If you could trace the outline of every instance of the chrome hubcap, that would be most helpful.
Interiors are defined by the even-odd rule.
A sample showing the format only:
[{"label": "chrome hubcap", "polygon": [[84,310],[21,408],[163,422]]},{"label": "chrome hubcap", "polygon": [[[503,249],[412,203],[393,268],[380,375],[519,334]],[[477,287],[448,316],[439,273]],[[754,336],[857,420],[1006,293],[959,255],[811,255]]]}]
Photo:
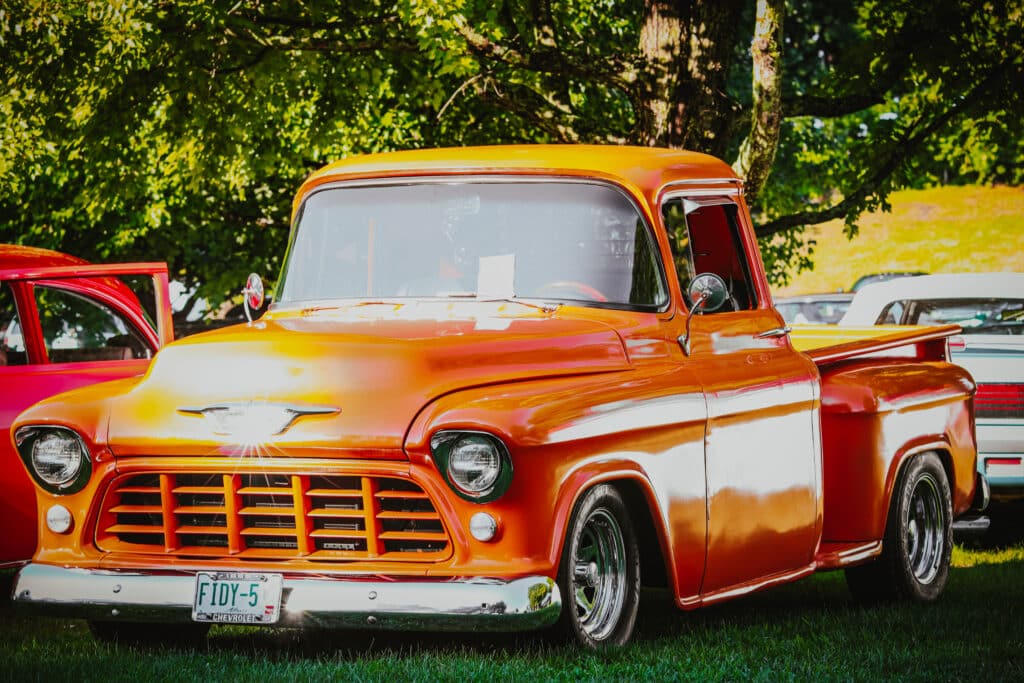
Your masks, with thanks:
[{"label": "chrome hubcap", "polygon": [[608,637],[617,625],[624,605],[626,590],[626,566],[625,547],[620,528],[613,515],[603,508],[592,512],[585,521],[574,552],[572,587],[574,606],[582,630],[593,639],[600,640]]},{"label": "chrome hubcap", "polygon": [[938,573],[945,549],[944,516],[937,484],[931,475],[925,475],[917,483],[913,491],[907,512],[906,543],[910,568],[917,580],[923,584],[931,583]]}]

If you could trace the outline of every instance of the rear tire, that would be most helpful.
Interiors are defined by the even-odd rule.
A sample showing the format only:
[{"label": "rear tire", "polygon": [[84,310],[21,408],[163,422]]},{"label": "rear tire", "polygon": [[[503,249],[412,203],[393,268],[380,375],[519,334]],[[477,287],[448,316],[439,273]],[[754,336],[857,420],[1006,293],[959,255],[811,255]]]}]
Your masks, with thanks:
[{"label": "rear tire", "polygon": [[188,623],[146,623],[103,621],[89,621],[88,626],[95,639],[105,643],[148,648],[171,647],[186,649],[195,649],[202,645],[210,628],[210,624]]},{"label": "rear tire", "polygon": [[921,602],[931,602],[939,596],[947,583],[952,547],[952,508],[949,482],[941,462],[935,453],[925,453],[910,460],[900,475],[893,493],[881,555],[870,563],[847,569],[845,573],[848,586],[855,598],[863,603],[905,599]]},{"label": "rear tire", "polygon": [[640,573],[638,541],[621,494],[612,485],[598,485],[587,491],[577,504],[570,521],[559,568],[558,583],[563,599],[563,607],[556,630],[586,648],[595,650],[625,645],[633,634],[639,601]]}]

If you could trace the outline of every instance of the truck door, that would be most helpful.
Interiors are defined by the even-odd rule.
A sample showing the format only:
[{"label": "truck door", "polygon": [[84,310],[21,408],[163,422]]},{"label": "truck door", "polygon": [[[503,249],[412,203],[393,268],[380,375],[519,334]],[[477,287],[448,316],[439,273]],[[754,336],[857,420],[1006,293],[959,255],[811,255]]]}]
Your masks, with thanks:
[{"label": "truck door", "polygon": [[820,431],[818,414],[820,395],[817,369],[808,358],[791,347],[780,316],[762,300],[766,287],[755,287],[756,278],[764,278],[760,262],[751,258],[757,249],[736,192],[714,196],[691,192],[668,196],[661,208],[684,298],[690,278],[711,271],[724,279],[730,294],[724,306],[715,312],[694,315],[691,320],[687,361],[701,380],[709,409],[705,443],[708,530],[707,549],[702,595],[753,588],[767,579],[807,569],[813,560],[820,531]]}]

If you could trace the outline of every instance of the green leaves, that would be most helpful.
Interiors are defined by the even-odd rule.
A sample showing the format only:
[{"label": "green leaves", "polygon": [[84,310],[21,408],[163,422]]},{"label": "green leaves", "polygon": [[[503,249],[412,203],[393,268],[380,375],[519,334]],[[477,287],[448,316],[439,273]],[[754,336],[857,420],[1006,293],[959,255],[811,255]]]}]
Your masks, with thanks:
[{"label": "green leaves", "polygon": [[[0,9],[0,224],[0,240],[54,247],[96,260],[167,259],[174,275],[212,300],[234,295],[251,269],[275,279],[285,247],[293,192],[307,174],[334,159],[365,152],[402,148],[507,142],[591,141],[621,143],[669,140],[733,156],[747,131],[753,7],[736,3],[647,3],[636,0],[499,0],[377,0],[309,3],[298,0],[206,0],[49,3],[25,0]],[[790,0],[784,26],[781,133],[774,165],[754,208],[770,273],[776,281],[811,261],[800,227],[834,217],[846,218],[853,234],[859,212],[882,205],[892,188],[941,182],[1021,182],[1022,113],[1021,0],[939,1],[926,6],[907,0]],[[656,8],[678,28],[665,34],[677,61],[657,78],[641,47]],[[695,51],[697,46],[725,46],[713,52]]]}]

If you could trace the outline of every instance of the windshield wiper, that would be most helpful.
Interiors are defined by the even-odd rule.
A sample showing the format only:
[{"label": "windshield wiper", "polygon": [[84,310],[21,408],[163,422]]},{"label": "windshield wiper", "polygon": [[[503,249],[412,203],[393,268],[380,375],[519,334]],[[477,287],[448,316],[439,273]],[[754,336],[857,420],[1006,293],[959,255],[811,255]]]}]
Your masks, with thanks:
[{"label": "windshield wiper", "polygon": [[546,303],[540,304],[525,300],[513,297],[479,298],[476,292],[461,291],[445,292],[445,298],[472,300],[485,303],[499,302],[512,303],[536,309],[546,313],[554,312],[561,304]]},{"label": "windshield wiper", "polygon": [[381,305],[392,306],[403,306],[409,302],[390,300],[366,300],[349,303],[333,305],[320,305],[301,308],[301,315],[312,315],[321,312],[357,308],[367,306]]}]

